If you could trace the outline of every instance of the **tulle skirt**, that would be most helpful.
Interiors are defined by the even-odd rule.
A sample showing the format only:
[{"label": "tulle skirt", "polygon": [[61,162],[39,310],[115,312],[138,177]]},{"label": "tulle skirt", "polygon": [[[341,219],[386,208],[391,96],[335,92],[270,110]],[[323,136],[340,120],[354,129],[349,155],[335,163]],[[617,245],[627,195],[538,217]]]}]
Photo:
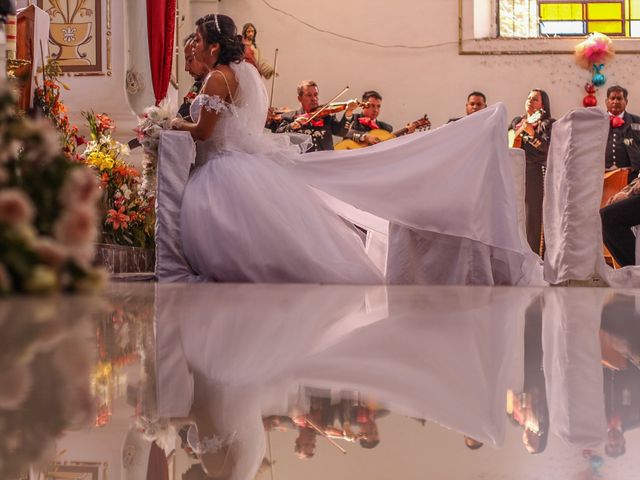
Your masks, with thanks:
[{"label": "tulle skirt", "polygon": [[185,189],[181,213],[181,231],[184,253],[194,271],[207,279],[228,282],[379,284],[384,282],[384,277],[366,255],[361,239],[356,230],[327,208],[313,191],[284,167],[264,155],[231,151],[211,152],[207,162],[195,171]]}]

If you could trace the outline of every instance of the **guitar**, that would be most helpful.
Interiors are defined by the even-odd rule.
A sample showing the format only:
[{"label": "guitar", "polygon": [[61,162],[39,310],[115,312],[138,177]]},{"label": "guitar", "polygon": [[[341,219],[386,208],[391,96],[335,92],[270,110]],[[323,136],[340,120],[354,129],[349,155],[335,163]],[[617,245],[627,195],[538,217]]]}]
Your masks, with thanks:
[{"label": "guitar", "polygon": [[520,126],[515,130],[509,130],[508,135],[509,143],[509,147],[514,148],[522,148],[522,137],[527,125],[532,125],[540,121],[542,116],[546,112],[542,109],[541,109],[531,114],[533,115],[528,116],[526,120],[522,119]]},{"label": "guitar", "polygon": [[[373,129],[365,134],[373,136],[382,142],[394,138],[407,134],[410,127],[414,127],[418,129],[430,128],[431,124],[426,113],[423,117],[413,122],[409,125],[391,133],[383,129]],[[350,139],[346,139],[337,143],[334,147],[335,150],[346,150],[362,148],[370,145],[365,142],[357,142]]]}]

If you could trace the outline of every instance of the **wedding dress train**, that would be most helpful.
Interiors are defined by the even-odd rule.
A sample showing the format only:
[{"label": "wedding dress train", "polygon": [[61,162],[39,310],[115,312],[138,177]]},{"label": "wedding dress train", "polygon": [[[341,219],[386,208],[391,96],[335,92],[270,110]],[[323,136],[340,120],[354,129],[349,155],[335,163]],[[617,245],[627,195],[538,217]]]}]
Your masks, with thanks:
[{"label": "wedding dress train", "polygon": [[[284,282],[378,284],[388,281],[367,256],[358,233],[324,203],[317,190],[392,225],[394,231],[412,230],[433,244],[418,281],[422,283],[441,283],[444,277],[459,283],[523,285],[542,284],[541,261],[527,246],[519,232],[515,194],[506,139],[506,110],[500,103],[436,131],[403,137],[365,149],[339,152],[316,152],[302,156],[286,135],[265,134],[263,126],[267,105],[266,91],[254,69],[244,63],[230,64],[239,85],[230,104],[215,96],[199,95],[191,106],[191,117],[197,120],[201,107],[220,113],[213,135],[198,145],[198,167],[185,188],[181,210],[181,237],[184,254],[194,272],[202,278],[233,282]],[[402,280],[403,265],[413,264],[416,251],[410,242],[391,241],[387,269]],[[438,245],[448,246],[439,255]],[[427,258],[420,248],[417,253]]]}]

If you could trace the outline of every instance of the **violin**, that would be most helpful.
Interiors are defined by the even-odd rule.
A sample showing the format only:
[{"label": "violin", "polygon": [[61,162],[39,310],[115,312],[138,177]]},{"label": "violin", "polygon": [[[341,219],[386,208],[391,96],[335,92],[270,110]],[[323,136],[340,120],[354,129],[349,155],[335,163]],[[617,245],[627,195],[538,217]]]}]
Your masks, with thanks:
[{"label": "violin", "polygon": [[295,111],[292,109],[287,107],[279,108],[270,107],[267,113],[267,117],[266,122],[268,124],[274,122],[279,123],[283,120],[283,115]]},{"label": "violin", "polygon": [[295,118],[294,123],[297,123],[302,126],[308,124],[314,120],[344,111],[355,103],[357,108],[366,108],[369,106],[369,102],[362,102],[356,99],[353,99],[345,102],[334,102],[319,106],[310,112],[299,115]]}]

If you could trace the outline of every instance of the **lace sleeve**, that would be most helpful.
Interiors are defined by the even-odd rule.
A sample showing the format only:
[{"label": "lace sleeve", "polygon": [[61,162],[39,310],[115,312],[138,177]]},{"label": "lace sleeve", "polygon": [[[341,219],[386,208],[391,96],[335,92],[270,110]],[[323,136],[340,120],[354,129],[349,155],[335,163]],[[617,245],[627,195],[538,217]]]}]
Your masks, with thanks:
[{"label": "lace sleeve", "polygon": [[220,97],[217,95],[211,95],[201,94],[202,99],[201,104],[204,109],[209,112],[214,111],[217,113],[225,112],[230,110],[230,105]]}]

